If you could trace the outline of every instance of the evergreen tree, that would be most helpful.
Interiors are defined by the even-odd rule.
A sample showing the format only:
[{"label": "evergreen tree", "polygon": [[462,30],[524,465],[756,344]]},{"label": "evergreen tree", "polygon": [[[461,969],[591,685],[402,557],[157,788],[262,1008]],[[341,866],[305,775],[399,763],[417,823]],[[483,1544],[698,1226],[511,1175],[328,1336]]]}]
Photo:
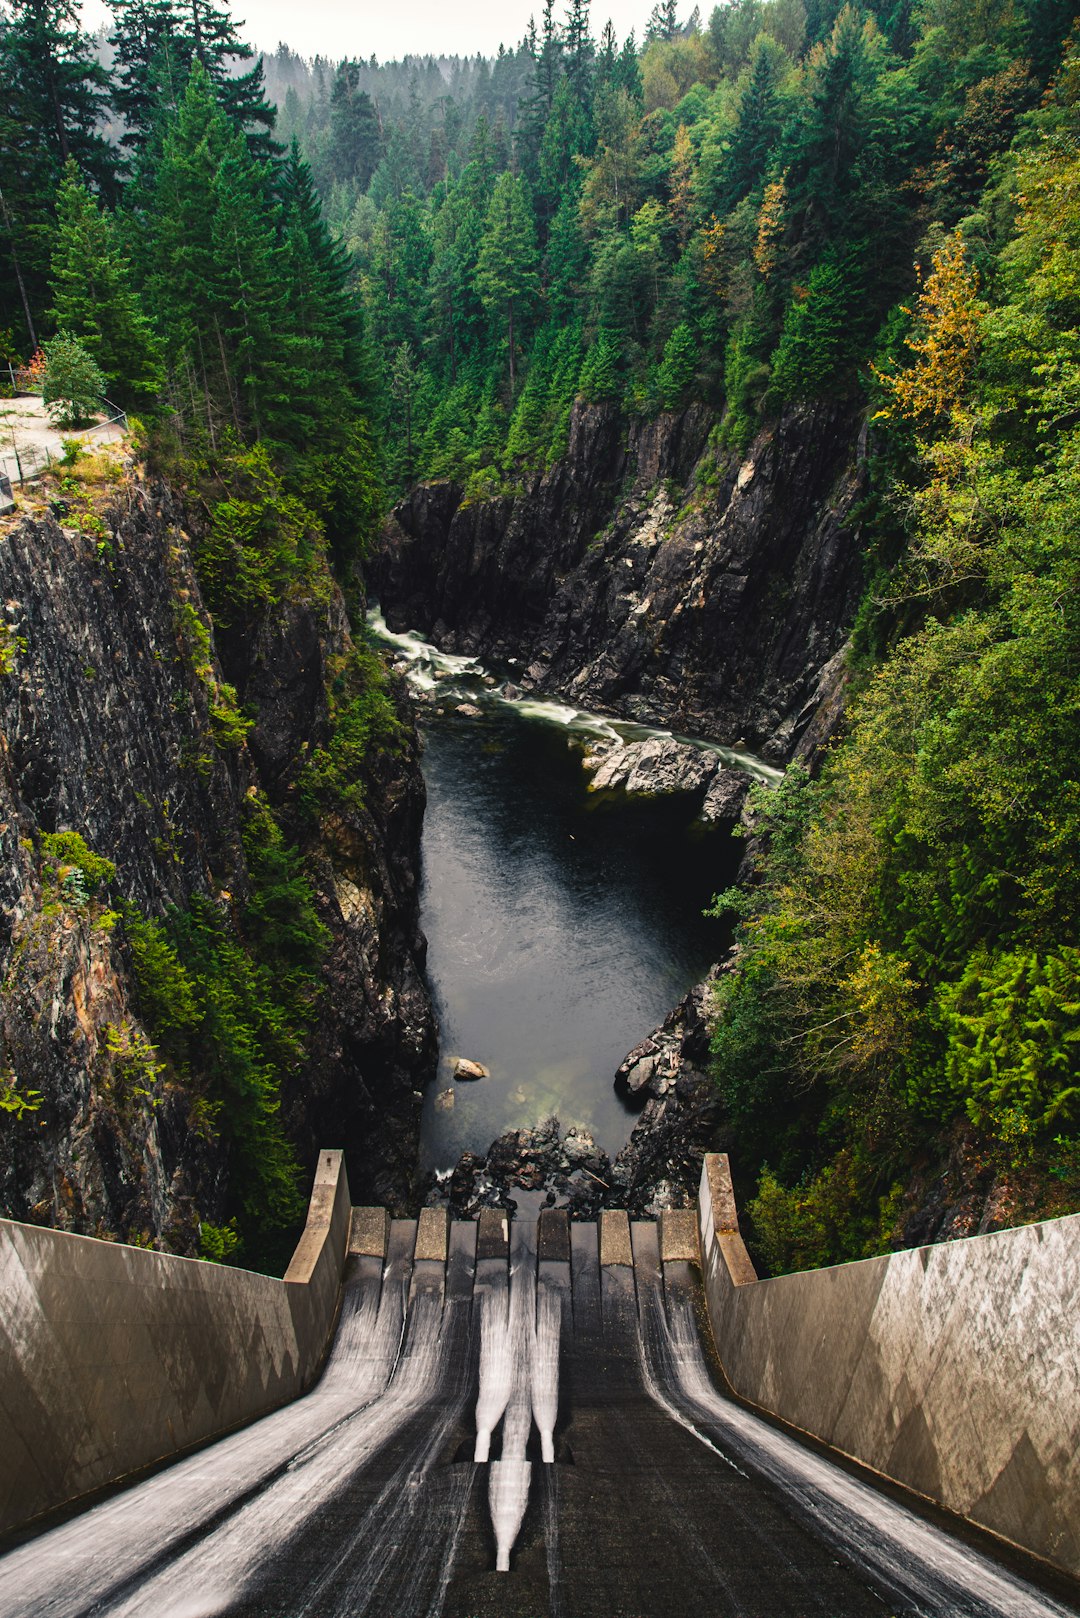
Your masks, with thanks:
[{"label": "evergreen tree", "polygon": [[674,39],[678,31],[676,11],[676,0],[657,0],[649,16],[646,32],[646,45],[655,40],[668,42]]},{"label": "evergreen tree", "polygon": [[618,334],[603,327],[597,335],[583,363],[580,380],[580,391],[587,400],[595,402],[619,397],[622,391],[620,360],[624,349]]},{"label": "evergreen tree", "polygon": [[588,276],[589,254],[581,229],[578,194],[576,187],[566,192],[551,224],[547,241],[544,264],[548,306],[553,316],[568,320],[579,307]]},{"label": "evergreen tree", "polygon": [[666,344],[658,378],[660,392],[665,408],[674,409],[684,403],[694,380],[700,345],[690,325],[682,321],[674,329]]},{"label": "evergreen tree", "polygon": [[520,143],[531,173],[554,105],[556,92],[562,73],[562,42],[554,17],[554,0],[545,0],[539,41],[532,34],[531,47],[533,66],[530,93],[522,104],[520,111],[521,126]]},{"label": "evergreen tree", "polygon": [[240,38],[228,13],[203,0],[112,0],[116,23],[112,38],[117,78],[116,102],[127,126],[123,142],[138,149],[164,118],[175,116],[194,61],[200,62],[215,90],[217,102],[237,129],[244,132],[253,155],[267,157],[276,149],[270,135],[276,115],[264,96],[262,61],[242,73],[236,64],[252,60],[254,49]]},{"label": "evergreen tree", "polygon": [[511,399],[516,391],[516,351],[521,321],[520,312],[536,295],[539,289],[538,264],[535,225],[529,196],[524,179],[507,171],[499,176],[487,215],[477,268],[477,286],[485,306],[505,319],[506,325]]},{"label": "evergreen tree", "polygon": [[772,42],[763,37],[758,40],[752,55],[750,74],[739,101],[737,122],[729,138],[719,174],[710,190],[709,202],[718,212],[726,213],[761,183],[774,156],[783,124],[783,110],[779,93],[779,86],[786,59]]},{"label": "evergreen tree", "polygon": [[107,105],[108,78],[94,53],[92,41],[78,28],[78,8],[69,0],[13,0],[9,12],[0,11],[0,199],[0,326],[25,330],[31,348],[37,347],[38,325],[48,297],[47,283],[55,197],[65,162],[72,157],[89,181],[110,198],[116,192],[116,157],[99,130]]},{"label": "evergreen tree", "polygon": [[126,126],[120,141],[125,147],[141,149],[150,134],[163,120],[176,116],[190,69],[190,52],[186,47],[174,0],[112,0],[114,28],[109,40],[114,53],[114,100]]},{"label": "evergreen tree", "polygon": [[205,68],[195,62],[174,123],[167,131],[153,172],[142,223],[149,300],[164,340],[171,403],[186,433],[204,434],[211,450],[219,448],[221,427],[227,423],[243,439],[242,399],[246,395],[225,332],[237,311],[224,309],[221,298],[229,296],[231,280],[243,284],[243,241],[239,265],[229,266],[228,225],[236,219],[215,220],[219,201],[234,201],[219,190],[219,177],[228,159],[234,179],[240,179],[236,136],[219,106]]},{"label": "evergreen tree", "polygon": [[52,251],[50,319],[77,338],[101,369],[109,398],[127,408],[145,409],[153,401],[163,381],[158,345],[135,290],[131,268],[124,254],[113,219],[93,199],[80,179],[73,159],[67,162],[58,198],[57,231]]},{"label": "evergreen tree", "polygon": [[836,262],[826,261],[813,268],[804,293],[794,297],[788,309],[781,338],[773,365],[772,384],[782,398],[820,395],[837,383],[851,350],[850,288]]},{"label": "evergreen tree", "polygon": [[80,343],[68,333],[62,331],[43,345],[46,363],[42,384],[42,400],[51,419],[60,427],[76,427],[93,417],[102,408],[105,379],[92,357]]},{"label": "evergreen tree", "polygon": [[566,75],[573,93],[583,106],[587,106],[591,94],[593,66],[595,55],[595,43],[589,31],[589,0],[570,0],[564,32],[565,67]]},{"label": "evergreen tree", "polygon": [[377,113],[369,95],[359,88],[360,74],[359,64],[347,59],[338,65],[331,93],[329,115],[329,154],[333,179],[350,179],[366,192],[380,159],[381,151],[381,135]]},{"label": "evergreen tree", "polygon": [[78,7],[70,0],[10,0],[10,16],[0,14],[0,56],[5,94],[49,152],[57,177],[69,158],[107,195],[115,195],[116,165],[114,154],[99,129],[109,102],[109,78],[94,52],[93,41],[79,28]]},{"label": "evergreen tree", "polygon": [[208,291],[222,350],[222,368],[235,427],[242,438],[249,422],[257,438],[266,433],[288,439],[292,430],[290,420],[295,334],[290,328],[283,260],[278,241],[275,216],[267,202],[267,175],[253,163],[240,136],[233,136],[212,183],[212,263]]},{"label": "evergreen tree", "polygon": [[[314,357],[321,351],[327,363],[317,368],[324,371],[333,368],[358,402],[367,403],[374,395],[373,364],[364,329],[362,308],[350,290],[351,266],[344,246],[328,230],[310,170],[295,139],[276,173],[275,190],[281,205],[288,250],[289,301],[298,330]],[[327,405],[333,409],[331,388]]]}]

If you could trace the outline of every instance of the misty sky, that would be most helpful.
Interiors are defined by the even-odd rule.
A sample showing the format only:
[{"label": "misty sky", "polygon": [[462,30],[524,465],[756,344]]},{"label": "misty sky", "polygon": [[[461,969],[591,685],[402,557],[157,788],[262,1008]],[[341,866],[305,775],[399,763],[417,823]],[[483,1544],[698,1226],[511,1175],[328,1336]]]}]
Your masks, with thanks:
[{"label": "misty sky", "polygon": [[[271,52],[282,39],[302,55],[378,57],[381,61],[414,53],[494,55],[500,42],[510,47],[523,37],[531,13],[539,17],[544,0],[397,0],[269,0],[235,0],[229,9],[244,23],[239,32],[252,43]],[[609,15],[621,40],[633,28],[640,40],[653,0],[593,0],[593,32],[598,34]],[[104,0],[83,0],[83,25],[92,30],[112,19]],[[693,0],[679,6],[680,21],[692,10]],[[556,15],[565,8],[556,0]]]}]

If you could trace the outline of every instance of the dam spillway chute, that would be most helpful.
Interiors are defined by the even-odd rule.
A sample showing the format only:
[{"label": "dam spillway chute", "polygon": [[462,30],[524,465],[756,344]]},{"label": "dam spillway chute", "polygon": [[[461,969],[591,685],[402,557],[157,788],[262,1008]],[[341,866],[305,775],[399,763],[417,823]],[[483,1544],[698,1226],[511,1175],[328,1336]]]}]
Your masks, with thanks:
[{"label": "dam spillway chute", "polygon": [[686,1259],[661,1260],[656,1225],[608,1215],[603,1230],[551,1211],[532,1223],[489,1211],[478,1222],[449,1224],[442,1259],[420,1255],[416,1221],[392,1221],[383,1256],[349,1260],[335,1338],[324,1375],[306,1396],[34,1538],[0,1558],[0,1618],[212,1618],[471,1618],[609,1618],[620,1611],[660,1618],[719,1613],[755,1618],[881,1618],[882,1611],[931,1618],[1066,1618],[1072,1609],[732,1401],[714,1379],[699,1334],[700,1278]]}]

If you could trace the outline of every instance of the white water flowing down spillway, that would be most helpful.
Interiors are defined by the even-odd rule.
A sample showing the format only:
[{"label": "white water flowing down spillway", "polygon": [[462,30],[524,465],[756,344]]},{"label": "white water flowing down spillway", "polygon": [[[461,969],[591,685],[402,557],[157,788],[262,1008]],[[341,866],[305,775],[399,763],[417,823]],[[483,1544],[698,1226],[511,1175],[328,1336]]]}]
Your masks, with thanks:
[{"label": "white water flowing down spillway", "polygon": [[655,1225],[633,1225],[634,1265],[599,1266],[596,1226],[563,1226],[566,1260],[550,1261],[531,1222],[509,1223],[509,1255],[478,1257],[476,1225],[451,1225],[448,1264],[412,1260],[413,1222],[393,1222],[387,1261],[351,1259],[334,1348],[317,1388],[291,1405],[44,1532],[0,1557],[0,1618],[518,1618],[606,1618],[629,1612],[641,1618],[882,1618],[1076,1618],[1074,1610],[729,1401],[713,1383],[697,1333],[698,1279],[688,1263],[661,1265]]}]

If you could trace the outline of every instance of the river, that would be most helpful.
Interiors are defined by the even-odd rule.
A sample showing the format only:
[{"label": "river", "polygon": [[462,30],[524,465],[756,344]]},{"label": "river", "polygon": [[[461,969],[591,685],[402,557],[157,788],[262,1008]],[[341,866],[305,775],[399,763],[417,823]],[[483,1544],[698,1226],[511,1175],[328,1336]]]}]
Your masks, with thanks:
[{"label": "river", "polygon": [[[621,795],[589,794],[580,751],[590,737],[666,735],[550,702],[503,698],[474,660],[443,655],[411,635],[393,635],[374,613],[372,631],[400,661],[423,705],[419,714],[428,797],[423,844],[422,925],[429,941],[428,975],[440,1024],[440,1073],[425,1098],[421,1151],[423,1168],[447,1170],[465,1149],[483,1152],[500,1133],[556,1115],[564,1127],[584,1126],[609,1155],[620,1149],[633,1125],[633,1113],[613,1089],[613,1075],[628,1050],[649,1032],[724,950],[730,938],[724,925],[701,915],[713,894],[732,880],[742,848],[726,829],[709,830],[694,821],[695,805],[683,799],[632,802]],[[460,1056],[484,1065],[491,1076],[477,1081],[454,1081],[453,1069]],[[776,775],[754,759],[715,749],[766,779]]]}]

